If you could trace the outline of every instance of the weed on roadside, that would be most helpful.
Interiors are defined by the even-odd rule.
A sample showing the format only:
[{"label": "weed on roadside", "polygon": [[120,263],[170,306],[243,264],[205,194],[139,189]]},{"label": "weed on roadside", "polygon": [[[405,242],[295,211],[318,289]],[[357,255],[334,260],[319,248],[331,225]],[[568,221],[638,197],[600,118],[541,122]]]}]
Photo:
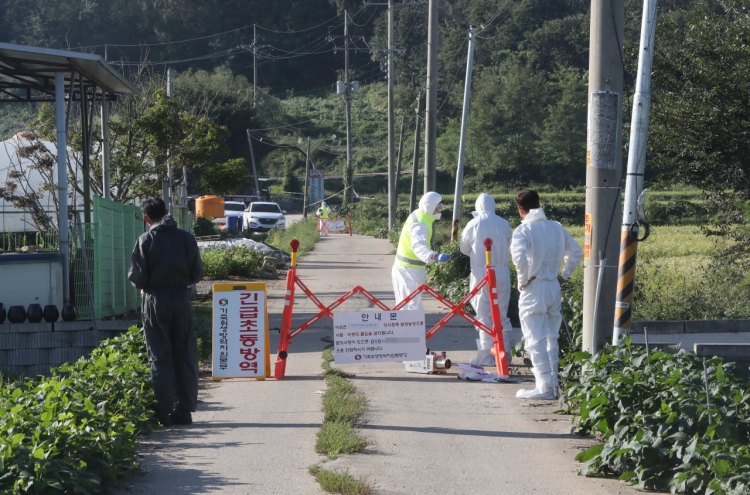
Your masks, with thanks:
[{"label": "weed on roadside", "polygon": [[324,413],[324,422],[318,434],[315,448],[316,452],[323,454],[333,459],[343,454],[360,452],[366,448],[367,440],[355,432],[363,423],[362,419],[367,410],[367,401],[363,394],[357,393],[355,387],[346,378],[352,376],[338,369],[329,365],[334,359],[331,349],[326,349],[323,354],[323,360],[324,375],[328,388],[323,397],[322,405]]},{"label": "weed on roadside", "polygon": [[372,485],[366,478],[355,479],[347,471],[343,473],[324,469],[318,465],[314,465],[309,468],[309,473],[314,476],[320,485],[321,489],[329,493],[345,495],[370,495],[375,493]]}]

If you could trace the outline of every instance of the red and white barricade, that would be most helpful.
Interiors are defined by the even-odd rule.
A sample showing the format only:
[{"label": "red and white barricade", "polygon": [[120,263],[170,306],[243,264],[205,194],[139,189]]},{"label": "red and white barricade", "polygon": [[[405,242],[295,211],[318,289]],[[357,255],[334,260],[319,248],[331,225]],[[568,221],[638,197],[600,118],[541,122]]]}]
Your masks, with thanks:
[{"label": "red and white barricade", "polygon": [[[293,338],[326,316],[333,321],[333,311],[354,295],[361,294],[383,311],[400,310],[420,293],[430,294],[451,310],[444,317],[426,333],[426,339],[430,339],[455,316],[461,316],[476,327],[492,336],[496,360],[497,373],[502,376],[509,376],[508,360],[505,351],[503,339],[501,317],[497,300],[497,292],[495,272],[491,262],[491,250],[492,242],[489,238],[484,241],[487,260],[485,276],[458,304],[454,304],[426,284],[420,286],[392,309],[362,287],[357,285],[327,306],[314,295],[296,275],[296,260],[299,241],[295,239],[290,242],[292,250],[291,265],[287,275],[285,304],[282,316],[279,345],[273,378],[280,379],[284,377],[288,354],[288,348]],[[463,309],[484,286],[488,286],[491,302],[492,329],[482,323]],[[291,329],[295,292],[295,287],[299,287],[312,302],[321,310],[295,329]]]}]

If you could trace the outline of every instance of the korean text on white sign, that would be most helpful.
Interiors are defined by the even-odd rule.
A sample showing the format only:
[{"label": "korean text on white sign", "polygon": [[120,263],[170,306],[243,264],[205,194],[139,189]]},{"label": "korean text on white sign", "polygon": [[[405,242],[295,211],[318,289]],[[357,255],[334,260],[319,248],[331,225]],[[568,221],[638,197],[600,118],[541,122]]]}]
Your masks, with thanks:
[{"label": "korean text on white sign", "polygon": [[367,311],[334,313],[334,354],[336,364],[379,362],[397,362],[424,359],[426,351],[424,310],[402,310],[398,311]]},{"label": "korean text on white sign", "polygon": [[265,284],[261,283],[247,283],[243,284],[215,284],[213,300],[213,358],[212,363],[213,379],[245,377],[262,379],[270,375],[270,369]]}]

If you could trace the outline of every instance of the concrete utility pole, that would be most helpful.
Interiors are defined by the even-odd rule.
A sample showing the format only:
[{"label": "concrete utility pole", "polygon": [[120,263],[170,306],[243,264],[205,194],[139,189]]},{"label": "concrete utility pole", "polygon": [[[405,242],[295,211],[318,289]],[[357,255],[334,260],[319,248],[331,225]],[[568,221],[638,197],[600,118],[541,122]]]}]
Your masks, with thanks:
[{"label": "concrete utility pole", "polygon": [[439,0],[429,0],[428,45],[426,98],[425,137],[425,154],[424,193],[436,190],[436,133],[438,74],[437,70],[438,58],[438,38],[439,34],[438,19],[438,12]]},{"label": "concrete utility pole", "polygon": [[612,341],[613,345],[619,345],[621,337],[630,334],[639,226],[642,213],[639,209],[639,197],[643,190],[643,176],[645,168],[650,106],[651,76],[655,38],[657,7],[657,0],[644,0],[637,79],[633,105],[624,204],[623,221],[621,229],[620,256],[615,308],[615,317]]},{"label": "concrete utility pole", "polygon": [[614,262],[619,251],[616,221],[621,217],[620,197],[622,170],[622,150],[621,139],[622,117],[624,0],[592,0],[589,71],[588,121],[584,260],[583,349],[594,353],[607,341],[614,313],[617,276],[617,267]]},{"label": "concrete utility pole", "polygon": [[353,170],[351,140],[351,90],[349,74],[349,45],[348,14],[345,9],[344,14],[345,21],[344,26],[345,52],[345,99],[346,121],[346,157],[347,163],[345,175],[344,186],[350,188],[344,192],[344,205],[353,200]]},{"label": "concrete utility pole", "polygon": [[253,28],[253,45],[252,43],[253,51],[253,107],[256,108],[257,102],[256,88],[257,80],[257,45],[256,30],[256,26],[254,23]]},{"label": "concrete utility pole", "polygon": [[420,96],[419,94],[416,100],[415,119],[415,136],[413,158],[412,178],[411,185],[409,211],[410,213],[416,209],[416,195],[418,176],[418,168],[420,145]]},{"label": "concrete utility pole", "polygon": [[474,46],[476,30],[474,26],[470,26],[469,31],[469,41],[463,103],[463,109],[461,126],[455,189],[451,236],[451,241],[455,241],[458,237],[460,213],[462,193],[462,186],[464,171],[464,154],[466,138],[467,126],[469,116],[471,83]]},{"label": "concrete utility pole", "polygon": [[369,6],[384,5],[388,7],[388,37],[387,58],[388,94],[388,220],[389,230],[395,226],[396,220],[397,198],[395,189],[394,140],[393,88],[395,75],[394,73],[393,58],[394,49],[393,46],[393,21],[394,7],[419,5],[413,2],[409,3],[404,2],[394,5],[393,0],[388,0],[388,3],[365,3],[364,6]]},{"label": "concrete utility pole", "polygon": [[250,129],[246,129],[247,134],[248,142],[250,153],[253,175],[254,181],[254,187],[255,195],[260,196],[260,192],[259,183],[255,160],[253,147],[251,134]]},{"label": "concrete utility pole", "polygon": [[[168,153],[168,198],[167,207],[170,212],[173,204],[174,193],[173,195],[173,170],[172,163],[171,148]],[[173,95],[173,81],[171,68],[167,68],[167,95],[169,100],[171,100]]]},{"label": "concrete utility pole", "polygon": [[397,198],[395,195],[394,180],[395,182],[394,145],[394,111],[393,106],[394,76],[393,53],[393,0],[388,0],[388,40],[387,63],[388,89],[387,95],[388,103],[388,209],[388,225],[390,230],[395,227],[396,221]]},{"label": "concrete utility pole", "polygon": [[404,136],[404,122],[405,118],[402,116],[400,125],[399,144],[397,153],[396,168],[394,180],[394,193],[397,199],[398,197],[398,186],[401,173],[402,154],[403,150]]},{"label": "concrete utility pole", "polygon": [[309,171],[310,169],[310,139],[308,136],[307,141],[306,163],[305,174],[304,195],[303,200],[303,218],[307,218],[308,198]]}]

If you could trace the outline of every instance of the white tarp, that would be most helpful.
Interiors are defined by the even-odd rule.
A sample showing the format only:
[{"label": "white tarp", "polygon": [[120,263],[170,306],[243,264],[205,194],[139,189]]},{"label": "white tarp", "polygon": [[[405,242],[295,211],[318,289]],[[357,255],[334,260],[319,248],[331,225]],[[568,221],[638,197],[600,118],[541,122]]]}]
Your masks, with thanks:
[{"label": "white tarp", "polygon": [[[21,195],[24,191],[38,193],[43,186],[49,186],[39,171],[31,167],[32,161],[27,158],[18,158],[18,149],[34,144],[19,133],[7,140],[0,142],[0,187],[4,187],[6,182],[12,182],[17,184],[16,192]],[[30,213],[17,208],[10,202],[6,202],[0,196],[0,232],[20,232],[37,230]],[[41,206],[50,217],[53,225],[57,225],[57,213],[54,200],[50,192],[42,191]],[[57,182],[56,144],[48,141],[39,140],[34,142],[43,145],[55,161],[50,174],[55,191]],[[76,202],[79,206],[83,204],[83,198],[77,195]],[[8,178],[9,174],[15,174],[21,178],[16,179]],[[74,204],[73,200],[69,199],[69,204]]]},{"label": "white tarp", "polygon": [[268,246],[262,243],[257,242],[250,239],[240,238],[229,239],[216,241],[201,241],[197,243],[200,250],[202,251],[206,249],[227,249],[236,246],[246,247],[253,250],[258,250],[267,254],[274,251]]}]

